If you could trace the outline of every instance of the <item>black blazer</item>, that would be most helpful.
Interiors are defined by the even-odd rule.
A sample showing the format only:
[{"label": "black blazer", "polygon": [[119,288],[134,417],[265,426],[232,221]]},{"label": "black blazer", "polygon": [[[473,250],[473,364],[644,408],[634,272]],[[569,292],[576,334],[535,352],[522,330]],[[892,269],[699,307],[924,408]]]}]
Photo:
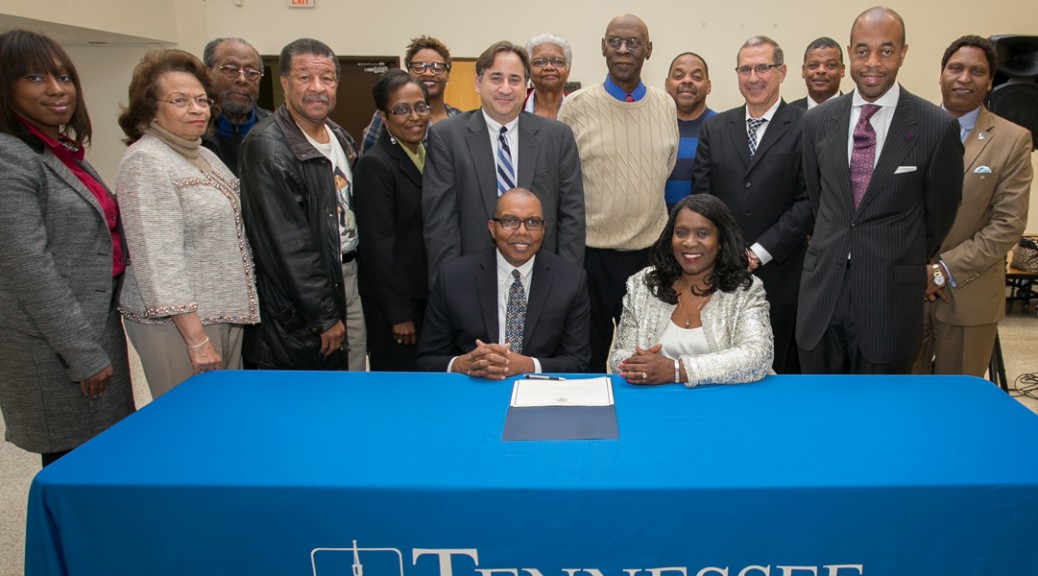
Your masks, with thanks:
[{"label": "black blazer", "polygon": [[[446,119],[430,129],[423,192],[423,205],[430,278],[434,276],[442,264],[461,255],[488,250],[494,245],[487,231],[487,222],[493,215],[497,203],[496,167],[494,156],[496,142],[491,142],[483,113],[478,109]],[[526,113],[520,113],[518,127],[518,161],[517,186],[530,190],[540,199],[547,226],[544,237],[543,249],[560,255],[577,265],[582,265],[585,243],[585,209],[580,160],[572,130],[560,122]]]},{"label": "black blazer", "polygon": [[354,205],[359,236],[358,259],[358,276],[359,290],[366,304],[373,301],[390,325],[416,319],[413,301],[428,298],[428,280],[421,203],[422,174],[398,144],[392,143],[388,131],[384,131],[374,145],[358,162],[354,171]]},{"label": "black blazer", "polygon": [[788,104],[793,107],[799,108],[805,111],[807,110],[807,97],[805,97],[795,100]]},{"label": "black blazer", "polygon": [[803,111],[781,101],[752,158],[749,154],[744,105],[710,117],[702,126],[694,167],[695,185],[692,192],[712,194],[723,200],[731,210],[748,246],[759,242],[774,259],[754,272],[764,283],[768,301],[774,305],[796,304],[807,237],[811,231],[813,221],[802,171],[802,131]]},{"label": "black blazer", "polygon": [[804,170],[810,202],[816,217],[814,232],[805,260],[797,322],[797,343],[802,349],[816,349],[835,311],[844,273],[849,274],[852,313],[862,355],[870,363],[887,363],[912,357],[922,334],[924,293],[927,278],[924,267],[938,248],[954,221],[962,193],[964,148],[960,140],[958,122],[941,109],[902,89],[884,145],[858,210],[853,206],[847,153],[853,93],[825,102],[806,115],[804,126]]},{"label": "black blazer", "polygon": [[[496,248],[453,260],[442,267],[432,291],[426,313],[424,327],[419,340],[417,366],[420,371],[445,371],[451,359],[474,349],[476,338],[488,343],[497,342],[499,334]],[[534,262],[523,339],[523,354],[537,358],[544,372],[585,372],[590,364],[589,324],[590,309],[585,270],[543,249],[538,253]]]}]

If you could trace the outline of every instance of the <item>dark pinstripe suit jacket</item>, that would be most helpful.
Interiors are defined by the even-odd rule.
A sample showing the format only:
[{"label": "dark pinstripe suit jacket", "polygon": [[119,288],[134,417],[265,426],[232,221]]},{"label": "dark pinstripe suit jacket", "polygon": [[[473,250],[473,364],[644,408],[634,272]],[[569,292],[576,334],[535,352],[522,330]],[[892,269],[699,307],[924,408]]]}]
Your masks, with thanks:
[{"label": "dark pinstripe suit jacket", "polygon": [[944,111],[902,89],[883,148],[859,208],[853,209],[847,150],[853,93],[824,103],[806,114],[803,132],[805,177],[810,201],[815,214],[815,232],[805,258],[797,323],[798,346],[809,350],[817,347],[836,308],[841,283],[850,255],[851,309],[862,354],[868,362],[884,363],[912,357],[921,337],[926,265],[951,227],[961,198],[963,150],[957,122]]}]

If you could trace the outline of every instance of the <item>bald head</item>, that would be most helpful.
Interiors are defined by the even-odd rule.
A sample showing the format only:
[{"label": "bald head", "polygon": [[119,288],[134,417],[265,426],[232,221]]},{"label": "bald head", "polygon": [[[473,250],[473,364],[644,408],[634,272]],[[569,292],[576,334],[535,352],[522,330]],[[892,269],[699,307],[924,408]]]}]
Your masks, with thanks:
[{"label": "bald head", "polygon": [[606,33],[607,38],[610,34],[610,30],[616,27],[628,27],[637,28],[643,32],[646,40],[648,40],[648,31],[647,26],[643,20],[636,16],[631,14],[622,14],[612,19],[607,26]]},{"label": "bald head", "polygon": [[860,25],[875,26],[879,25],[884,26],[893,26],[901,32],[898,41],[903,46],[906,42],[905,24],[901,16],[896,12],[888,7],[878,6],[869,9],[863,12],[856,18],[852,27],[852,40],[854,35],[854,30]]},{"label": "bald head", "polygon": [[619,87],[628,93],[634,92],[640,82],[640,75],[644,62],[651,57],[652,45],[646,23],[636,16],[628,14],[623,14],[612,19],[607,27],[601,46],[603,55],[606,59],[610,79]]},{"label": "bald head", "polygon": [[865,11],[856,19],[852,28],[848,53],[850,72],[860,96],[867,102],[874,102],[888,92],[895,84],[899,70],[903,64],[908,47],[905,43],[905,30],[903,21],[897,13],[887,8],[877,7]]}]

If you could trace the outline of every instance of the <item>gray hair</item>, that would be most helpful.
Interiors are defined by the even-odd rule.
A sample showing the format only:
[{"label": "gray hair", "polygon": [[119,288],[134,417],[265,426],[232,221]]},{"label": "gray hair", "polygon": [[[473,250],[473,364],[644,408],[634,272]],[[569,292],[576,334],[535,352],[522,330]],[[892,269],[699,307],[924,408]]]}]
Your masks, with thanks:
[{"label": "gray hair", "polygon": [[[782,50],[776,41],[766,36],[761,35],[748,38],[740,48],[739,52],[746,48],[764,45],[770,45],[773,49],[773,64],[780,66],[784,64],[784,55]],[[738,52],[737,54],[737,65],[738,63]]]},{"label": "gray hair", "polygon": [[290,75],[293,56],[301,55],[314,56],[324,58],[328,58],[333,62],[337,79],[339,78],[341,70],[339,61],[334,52],[324,42],[310,38],[300,38],[289,43],[282,50],[279,57],[280,75],[286,77]]},{"label": "gray hair", "polygon": [[241,44],[249,47],[257,56],[259,60],[259,53],[249,42],[239,37],[223,37],[214,39],[207,43],[204,49],[202,61],[205,67],[212,68],[215,64],[215,53],[217,48],[224,42],[229,42]]},{"label": "gray hair", "polygon": [[567,40],[553,33],[547,32],[535,36],[526,43],[525,49],[532,60],[532,53],[534,48],[543,44],[552,44],[558,46],[563,52],[567,65],[572,65],[572,51],[570,45]]}]

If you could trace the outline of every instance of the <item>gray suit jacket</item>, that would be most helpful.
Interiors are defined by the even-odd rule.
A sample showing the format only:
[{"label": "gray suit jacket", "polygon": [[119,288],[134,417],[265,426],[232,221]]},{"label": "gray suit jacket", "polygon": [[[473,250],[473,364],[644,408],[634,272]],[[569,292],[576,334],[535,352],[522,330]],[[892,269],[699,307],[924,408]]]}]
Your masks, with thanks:
[{"label": "gray suit jacket", "polygon": [[[35,138],[20,139],[0,133],[0,166],[4,166],[3,208],[0,212],[0,368],[4,380],[0,387],[0,402],[10,442],[32,452],[56,452],[74,448],[134,410],[124,336],[113,304],[112,241],[102,209],[91,193],[67,167]],[[111,364],[115,378],[98,400],[84,398],[77,383]],[[100,183],[100,179],[85,162],[83,167]]]},{"label": "gray suit jacket", "polygon": [[[480,109],[446,119],[430,128],[422,192],[423,220],[430,278],[434,278],[442,264],[461,255],[491,249],[493,244],[486,224],[493,215],[497,200],[495,153],[496,143],[490,141],[488,128]],[[519,117],[517,186],[531,190],[540,199],[547,226],[542,250],[554,252],[577,265],[582,265],[585,242],[585,224],[583,186],[579,157],[572,131],[562,123],[523,112]]]},{"label": "gray suit jacket", "polygon": [[803,132],[805,176],[809,198],[815,214],[814,233],[805,258],[796,330],[798,346],[809,351],[817,347],[834,314],[845,271],[851,284],[851,308],[862,356],[871,363],[886,363],[913,357],[922,334],[924,292],[927,279],[924,268],[952,226],[961,197],[963,146],[959,138],[959,124],[944,111],[902,89],[884,145],[859,208],[853,207],[847,151],[853,93],[826,102],[806,114]]}]

